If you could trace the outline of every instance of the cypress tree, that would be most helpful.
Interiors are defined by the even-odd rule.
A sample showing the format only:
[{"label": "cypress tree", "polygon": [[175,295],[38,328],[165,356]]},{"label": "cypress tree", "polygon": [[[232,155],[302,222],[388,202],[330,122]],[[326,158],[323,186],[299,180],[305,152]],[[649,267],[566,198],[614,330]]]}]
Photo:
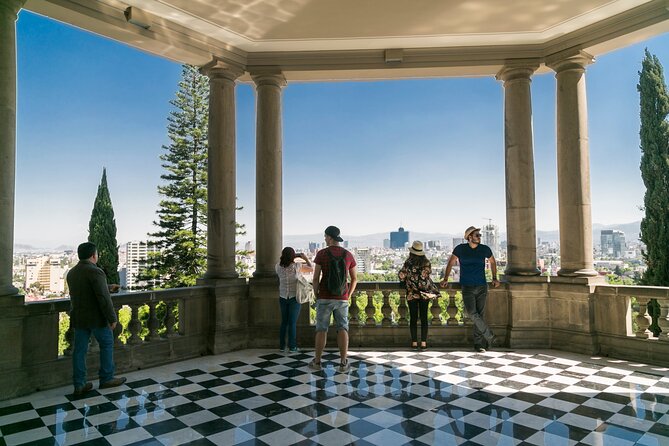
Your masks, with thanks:
[{"label": "cypress tree", "polygon": [[118,244],[116,238],[117,230],[114,217],[114,213],[107,182],[106,169],[103,169],[102,179],[98,188],[96,197],[89,222],[89,234],[88,241],[94,243],[97,247],[99,257],[98,266],[104,270],[109,284],[119,284],[118,263]]},{"label": "cypress tree", "polygon": [[195,66],[184,65],[176,96],[170,103],[175,108],[169,113],[167,129],[170,144],[162,147],[166,151],[159,157],[163,161],[162,166],[167,172],[160,176],[163,182],[158,188],[159,194],[163,197],[159,204],[158,220],[153,222],[159,229],[151,235],[158,250],[151,254],[149,262],[154,265],[155,274],[161,278],[164,287],[169,288],[194,285],[197,278],[203,275],[206,265],[207,179],[208,122],[208,104],[209,86],[207,77],[200,74]]},{"label": "cypress tree", "polygon": [[642,281],[644,285],[669,286],[669,124],[666,119],[669,112],[669,96],[664,78],[662,65],[657,57],[646,50],[639,81],[638,88],[640,95],[640,146],[642,153],[640,168],[646,191],[644,198],[644,207],[645,215],[641,223],[641,239],[646,247],[643,255],[647,265]]}]

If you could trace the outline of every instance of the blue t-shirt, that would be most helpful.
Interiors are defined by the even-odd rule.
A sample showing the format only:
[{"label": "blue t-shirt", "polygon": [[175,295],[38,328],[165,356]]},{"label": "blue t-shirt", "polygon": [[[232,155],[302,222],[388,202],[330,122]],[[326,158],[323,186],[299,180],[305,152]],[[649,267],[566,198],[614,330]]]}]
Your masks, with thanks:
[{"label": "blue t-shirt", "polygon": [[467,242],[454,247],[453,254],[458,258],[460,265],[460,285],[486,285],[485,266],[485,260],[493,256],[491,249],[486,245],[480,244],[473,250]]}]

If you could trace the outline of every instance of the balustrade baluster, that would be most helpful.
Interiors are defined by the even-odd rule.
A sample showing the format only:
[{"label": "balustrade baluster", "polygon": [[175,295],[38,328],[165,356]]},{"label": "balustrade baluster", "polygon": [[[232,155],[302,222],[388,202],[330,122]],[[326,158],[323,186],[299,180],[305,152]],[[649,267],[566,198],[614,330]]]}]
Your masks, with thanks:
[{"label": "balustrade baluster", "polygon": [[149,332],[145,340],[151,341],[155,341],[160,340],[160,335],[159,337],[158,331],[160,324],[156,314],[156,310],[157,302],[154,300],[155,296],[151,293],[151,299],[148,304],[149,306],[149,318],[147,324]]},{"label": "balustrade baluster", "polygon": [[440,306],[439,303],[439,298],[434,298],[436,299],[432,299],[432,302],[430,310],[432,315],[431,325],[438,326],[438,325],[442,325],[442,322],[440,316],[442,311]]},{"label": "balustrade baluster", "polygon": [[389,299],[390,295],[390,291],[382,291],[383,300],[383,304],[381,310],[383,317],[382,322],[382,326],[391,326],[393,321],[392,320],[392,308]]},{"label": "balustrade baluster", "polygon": [[140,336],[141,330],[142,329],[141,322],[139,319],[138,313],[139,307],[142,305],[136,304],[130,304],[131,312],[131,319],[128,325],[128,329],[130,333],[130,337],[127,341],[128,344],[141,344],[143,341]]},{"label": "balustrade baluster", "polygon": [[116,326],[113,331],[114,342],[115,346],[118,346],[123,345],[120,336],[124,328],[120,321],[120,311],[122,307],[121,305],[114,305],[114,310],[118,321]]},{"label": "balustrade baluster", "polygon": [[408,308],[406,300],[406,291],[402,290],[400,293],[400,301],[398,307],[399,318],[398,325],[403,326],[408,326],[408,321],[406,317],[408,312]]},{"label": "balustrade baluster", "polygon": [[641,298],[638,299],[639,305],[639,312],[636,318],[636,321],[638,326],[638,330],[635,335],[640,338],[645,338],[647,339],[653,337],[653,333],[649,329],[650,324],[652,323],[652,319],[647,310],[648,298],[644,304]]},{"label": "balustrade baluster", "polygon": [[69,318],[69,325],[67,330],[65,334],[65,339],[68,345],[65,349],[63,354],[66,356],[71,356],[73,352],[74,344],[74,327],[73,329],[71,318]]},{"label": "balustrade baluster", "polygon": [[364,324],[373,326],[377,324],[374,317],[375,313],[375,308],[373,302],[373,291],[371,290],[366,291],[367,297],[367,304],[365,308],[365,312],[367,316],[366,320]]},{"label": "balustrade baluster", "polygon": [[359,324],[359,313],[360,311],[357,304],[357,298],[360,293],[355,291],[355,295],[349,297],[349,325],[358,326]]},{"label": "balustrade baluster", "polygon": [[447,325],[451,326],[454,325],[458,325],[459,322],[457,318],[458,309],[455,300],[456,290],[450,290],[450,289],[446,291],[448,300],[448,304],[446,309],[447,315],[448,313]]},{"label": "balustrade baluster", "polygon": [[164,322],[166,328],[165,335],[168,338],[178,336],[178,332],[177,334],[174,329],[175,322],[176,324],[176,319],[174,315],[174,309],[177,303],[176,301],[166,301],[165,304],[166,308],[166,312]]},{"label": "balustrade baluster", "polygon": [[661,330],[661,332],[659,336],[659,340],[665,341],[669,341],[669,299],[664,299],[662,300],[658,299],[660,306],[660,315],[658,319],[658,324]]}]

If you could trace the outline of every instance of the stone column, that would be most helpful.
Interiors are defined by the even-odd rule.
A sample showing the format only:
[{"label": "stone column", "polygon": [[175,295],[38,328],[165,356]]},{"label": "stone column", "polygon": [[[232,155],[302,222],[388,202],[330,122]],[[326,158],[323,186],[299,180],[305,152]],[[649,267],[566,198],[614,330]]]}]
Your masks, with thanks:
[{"label": "stone column", "polygon": [[236,145],[235,122],[235,79],[241,75],[242,71],[218,61],[215,61],[203,67],[202,72],[210,78],[208,149],[208,221],[207,244],[207,269],[204,279],[222,279],[239,277],[235,267],[236,235]]},{"label": "stone column", "polygon": [[557,156],[561,268],[557,275],[564,276],[597,276],[596,272],[593,268],[593,252],[591,210],[589,154],[587,124],[587,111],[585,77],[585,67],[595,60],[592,56],[582,51],[576,54],[566,55],[557,55],[548,58],[547,65],[556,72],[557,86]]},{"label": "stone column", "polygon": [[536,264],[535,186],[534,177],[532,114],[530,82],[530,77],[538,67],[538,62],[531,61],[521,64],[507,64],[497,75],[497,79],[503,81],[504,89],[505,156],[506,216],[508,254],[508,264],[504,274],[512,276],[534,276],[539,274]]},{"label": "stone column", "polygon": [[282,119],[281,90],[286,84],[285,78],[280,72],[252,74],[256,87],[257,95],[256,144],[256,270],[253,276],[260,277],[272,277],[276,275],[274,268],[280,257],[282,238]]},{"label": "stone column", "polygon": [[21,0],[5,0],[0,3],[0,77],[1,81],[0,86],[0,296],[16,295],[18,291],[12,284],[14,228],[15,172],[16,156],[16,96],[17,92],[16,37],[15,24],[18,13],[25,1]]}]

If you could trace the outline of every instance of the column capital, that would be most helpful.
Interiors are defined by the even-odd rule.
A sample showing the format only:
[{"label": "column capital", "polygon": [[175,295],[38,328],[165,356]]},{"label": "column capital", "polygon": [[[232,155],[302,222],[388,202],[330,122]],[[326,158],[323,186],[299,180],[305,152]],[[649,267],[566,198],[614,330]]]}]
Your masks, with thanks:
[{"label": "column capital", "polygon": [[287,86],[287,81],[283,73],[279,70],[260,70],[260,71],[251,72],[251,76],[257,87],[266,86],[275,86],[279,88]]},{"label": "column capital", "polygon": [[219,79],[224,79],[234,81],[245,72],[242,68],[226,62],[218,58],[214,57],[211,61],[200,68],[200,72],[210,78],[210,80]]},{"label": "column capital", "polygon": [[530,80],[530,78],[538,68],[540,64],[539,59],[523,59],[521,60],[512,60],[506,61],[504,65],[496,75],[496,79],[504,82],[516,80],[524,80],[522,79]]},{"label": "column capital", "polygon": [[0,11],[8,11],[14,14],[15,18],[27,0],[2,0],[0,3]]},{"label": "column capital", "polygon": [[595,57],[584,51],[578,51],[568,50],[547,56],[545,60],[546,65],[557,73],[569,70],[577,70],[584,71],[586,66],[595,62]]}]

